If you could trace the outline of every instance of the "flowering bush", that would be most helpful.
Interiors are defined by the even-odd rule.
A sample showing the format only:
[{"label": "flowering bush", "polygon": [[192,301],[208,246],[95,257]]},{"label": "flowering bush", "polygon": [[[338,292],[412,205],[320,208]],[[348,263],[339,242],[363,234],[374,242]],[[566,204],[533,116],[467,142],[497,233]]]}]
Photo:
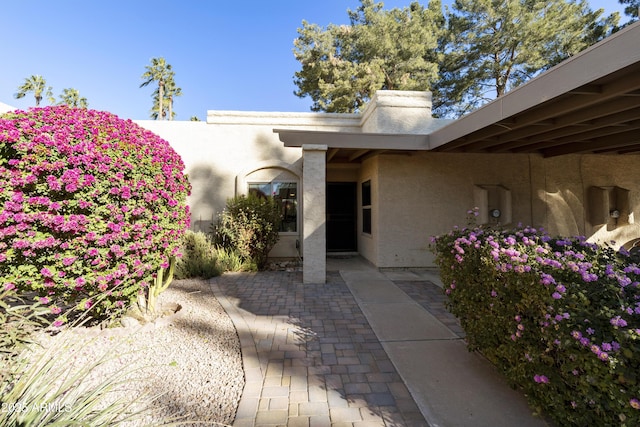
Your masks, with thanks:
[{"label": "flowering bush", "polygon": [[478,227],[455,229],[450,233],[433,239],[433,247],[448,299],[449,308],[459,319],[466,332],[469,349],[480,351],[503,371],[512,385],[522,388],[534,407],[545,412],[560,425],[574,426],[597,425],[640,426],[640,268],[630,261],[626,253],[589,243],[583,237],[567,238],[551,238],[543,232],[529,227],[519,227],[513,230],[500,230]]},{"label": "flowering bush", "polygon": [[[57,106],[12,112],[0,117],[0,284],[5,290],[14,288],[22,294],[35,290],[41,304],[48,306],[51,313],[58,315],[54,325],[65,323],[65,308],[71,304],[83,310],[97,304],[95,314],[125,307],[153,282],[159,267],[167,267],[189,222],[186,198],[190,190],[181,159],[166,141],[130,121],[126,121],[106,112]],[[106,298],[95,299],[99,294],[107,294]]]}]

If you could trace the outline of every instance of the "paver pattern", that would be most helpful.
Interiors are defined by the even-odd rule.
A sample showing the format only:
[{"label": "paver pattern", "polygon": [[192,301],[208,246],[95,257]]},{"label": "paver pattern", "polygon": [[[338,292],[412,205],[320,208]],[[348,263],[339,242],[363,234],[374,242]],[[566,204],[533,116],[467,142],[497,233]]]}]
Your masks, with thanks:
[{"label": "paver pattern", "polygon": [[428,426],[395,368],[346,285],[337,272],[328,272],[327,283],[319,285],[303,285],[301,272],[262,272],[227,274],[211,280],[212,288],[233,319],[240,337],[245,367],[246,385],[233,426]]},{"label": "paver pattern", "polygon": [[436,285],[428,281],[408,281],[394,280],[394,284],[402,290],[415,301],[428,311],[458,336],[464,338],[465,334],[457,318],[447,310],[445,305],[446,297],[442,289]]}]

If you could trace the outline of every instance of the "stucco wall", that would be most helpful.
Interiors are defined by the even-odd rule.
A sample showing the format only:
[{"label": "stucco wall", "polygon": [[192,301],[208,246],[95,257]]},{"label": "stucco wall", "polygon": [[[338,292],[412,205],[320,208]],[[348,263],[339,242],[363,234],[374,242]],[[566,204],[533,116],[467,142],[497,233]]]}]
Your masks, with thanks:
[{"label": "stucco wall", "polygon": [[[571,155],[546,158],[533,154],[473,154],[418,151],[411,154],[383,154],[367,158],[360,164],[328,164],[326,174],[326,181],[356,181],[358,185],[358,252],[378,267],[433,267],[433,256],[429,250],[429,237],[447,232],[455,226],[466,226],[467,211],[477,206],[479,201],[487,200],[486,210],[493,208],[499,198],[510,199],[509,206],[501,207],[501,224],[510,216],[512,225],[519,223],[545,228],[552,235],[584,235],[596,242],[615,240],[618,246],[640,238],[640,225],[634,220],[640,207],[640,156],[586,155]],[[429,98],[414,95],[423,104],[415,105],[402,97],[390,93],[381,95],[363,115],[294,113],[208,112],[208,122],[175,122],[143,121],[137,122],[168,140],[184,160],[193,189],[189,201],[192,213],[192,229],[206,231],[224,208],[227,198],[246,192],[247,181],[296,180],[298,184],[298,213],[303,213],[303,164],[301,148],[285,147],[273,129],[315,130],[354,133],[365,131],[380,132],[390,129],[403,132],[426,131],[440,122],[425,120],[423,129],[414,125],[430,111]],[[303,219],[298,217],[298,232],[283,235],[271,256],[293,257],[298,254],[297,241],[302,245]],[[361,183],[371,180],[372,234],[362,232]],[[395,121],[397,111],[411,112],[409,121]],[[615,208],[622,216],[614,220],[608,213]]]},{"label": "stucco wall", "polygon": [[[135,121],[140,125],[152,131],[168,141],[183,159],[193,189],[188,201],[191,211],[191,226],[192,230],[208,231],[224,208],[227,200],[235,195],[246,193],[248,181],[295,180],[298,184],[298,213],[302,213],[302,149],[293,147],[284,147],[273,128],[291,128],[309,130],[351,131],[360,127],[360,115],[339,114],[208,111],[208,122],[172,121]],[[296,257],[302,249],[302,218],[298,217],[298,233],[284,233],[270,255],[274,257]]]},{"label": "stucco wall", "polygon": [[[191,226],[192,230],[209,231],[211,224],[216,221],[219,214],[224,208],[227,200],[237,194],[246,194],[246,178],[259,181],[277,177],[280,173],[288,178],[297,175],[297,183],[301,186],[301,178],[302,162],[300,149],[283,147],[272,127],[267,125],[213,125],[202,122],[180,122],[140,121],[139,124],[165,138],[181,156],[185,164],[187,174],[192,185],[192,193],[188,200],[191,211]],[[289,257],[297,255],[296,242],[299,238],[299,232],[294,235],[288,234],[282,236],[272,255]]]},{"label": "stucco wall", "polygon": [[[640,156],[571,155],[545,159],[538,155],[518,154],[488,154],[423,153],[411,155],[383,155],[362,165],[362,176],[374,176],[376,200],[374,207],[375,224],[372,239],[378,249],[370,248],[366,239],[361,239],[361,254],[380,267],[433,267],[433,256],[428,248],[430,236],[446,233],[455,226],[467,226],[467,211],[474,207],[474,187],[499,185],[511,191],[512,225],[519,223],[545,228],[552,235],[585,235],[592,241],[602,242],[615,240],[618,246],[640,237],[640,228],[633,217],[640,207],[640,171],[638,167]],[[589,189],[593,186],[608,189],[615,186],[629,190],[629,212],[623,212],[625,218],[616,220],[609,218],[606,224],[590,224],[590,210]]]},{"label": "stucco wall", "polygon": [[[636,221],[640,210],[640,156],[636,155],[615,156],[607,155],[572,155],[544,159],[543,164],[546,186],[538,191],[538,196],[545,206],[545,221],[547,230],[552,234],[571,235],[585,235],[592,241],[600,243],[615,241],[614,247],[618,247],[640,237],[640,224]],[[593,206],[592,188],[602,189],[606,197],[613,199],[613,190],[616,186],[629,191],[626,200],[612,200],[608,208],[600,215],[599,206]],[[622,216],[616,220],[607,214],[614,209],[620,210]],[[605,217],[605,222],[594,222],[594,216]]]}]

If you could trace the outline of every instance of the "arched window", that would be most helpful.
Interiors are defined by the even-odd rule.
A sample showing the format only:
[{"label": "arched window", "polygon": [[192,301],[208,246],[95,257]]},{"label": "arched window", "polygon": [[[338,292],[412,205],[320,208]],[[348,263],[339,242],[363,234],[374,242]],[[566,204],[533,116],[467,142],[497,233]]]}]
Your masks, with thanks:
[{"label": "arched window", "polygon": [[280,228],[281,233],[298,233],[298,193],[299,179],[297,175],[289,170],[278,167],[267,167],[251,172],[245,176],[244,181],[246,184],[246,192],[261,197],[273,197],[276,201],[280,209],[282,221]]}]

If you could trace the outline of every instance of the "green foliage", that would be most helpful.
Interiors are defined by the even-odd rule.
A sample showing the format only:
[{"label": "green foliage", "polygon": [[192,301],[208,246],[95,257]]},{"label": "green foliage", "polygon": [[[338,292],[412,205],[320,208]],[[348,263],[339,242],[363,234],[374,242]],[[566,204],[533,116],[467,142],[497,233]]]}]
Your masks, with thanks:
[{"label": "green foliage", "polygon": [[218,264],[218,252],[209,237],[203,232],[195,232],[188,230],[183,237],[182,246],[182,256],[176,260],[176,279],[194,278],[198,277],[206,279],[220,275],[221,269]]},{"label": "green foliage", "polygon": [[[49,426],[74,426],[78,425],[103,426],[132,425],[128,423],[142,421],[153,411],[145,395],[132,399],[116,398],[113,393],[135,379],[131,377],[132,372],[124,371],[97,379],[91,375],[118,354],[122,349],[112,348],[100,357],[85,364],[77,360],[84,350],[86,343],[67,339],[60,335],[54,337],[55,343],[44,350],[37,343],[36,334],[43,333],[43,326],[49,323],[45,318],[48,309],[37,302],[25,303],[16,293],[16,288],[9,286],[0,291],[0,425],[10,427]],[[76,325],[83,321],[81,316]]]},{"label": "green foliage", "polygon": [[15,292],[15,288],[10,286],[4,288],[0,288],[0,388],[3,382],[9,381],[13,377],[14,373],[11,369],[18,357],[20,353],[28,344],[32,342],[31,337],[32,332],[43,326],[46,322],[44,315],[48,311],[44,308],[40,307],[39,303],[26,304]]},{"label": "green foliage", "polygon": [[219,246],[215,246],[215,251],[217,262],[221,270],[227,272],[257,271],[258,268],[255,262],[251,260],[244,260],[242,256],[238,252],[232,248],[227,248]]},{"label": "green foliage", "polygon": [[157,82],[158,86],[153,95],[154,104],[151,113],[151,118],[158,120],[163,120],[168,116],[171,121],[174,115],[172,110],[174,97],[182,95],[181,88],[177,87],[175,83],[175,73],[172,68],[163,57],[151,58],[151,64],[145,67],[145,72],[141,77],[144,81],[139,87],[144,87],[153,82]]},{"label": "green foliage", "polygon": [[312,111],[341,112],[359,112],[376,90],[429,90],[433,92],[433,114],[440,117],[456,117],[472,110],[512,89],[607,36],[617,29],[618,14],[602,17],[602,10],[591,11],[585,0],[455,0],[444,16],[440,0],[431,0],[426,8],[415,2],[403,9],[383,10],[383,4],[370,0],[361,0],[361,6],[355,11],[348,10],[350,24],[321,26],[304,21],[294,42],[294,55],[301,65],[301,70],[295,73],[296,96],[312,98]]},{"label": "green foliage", "polygon": [[218,224],[214,228],[214,241],[222,247],[236,252],[244,262],[253,262],[259,270],[266,266],[268,254],[279,239],[279,229],[281,218],[278,205],[272,197],[261,197],[251,194],[247,196],[241,195],[228,200],[226,208],[220,216]]},{"label": "green foliage", "polygon": [[88,108],[88,102],[85,97],[81,97],[79,91],[74,88],[65,88],[62,93],[59,97],[60,101],[57,105],[66,105],[70,107],[77,108]]},{"label": "green foliage", "polygon": [[33,92],[34,96],[35,102],[36,107],[40,105],[43,97],[43,94],[47,96],[50,101],[53,100],[53,95],[52,88],[46,84],[46,79],[39,75],[33,75],[28,78],[25,78],[25,82],[20,86],[18,88],[18,92],[13,96],[17,99],[25,97],[27,93]]},{"label": "green foliage", "polygon": [[586,242],[584,238],[552,238],[530,227],[504,231],[478,227],[470,229],[457,229],[434,240],[434,250],[448,298],[449,308],[459,319],[466,332],[469,350],[478,350],[503,371],[512,385],[522,388],[534,407],[548,414],[560,426],[606,425],[640,426],[640,268],[624,254]]},{"label": "green foliage", "polygon": [[640,0],[619,0],[619,4],[625,5],[625,11],[624,9],[625,14],[634,19],[631,21],[633,22],[637,21],[640,16]]},{"label": "green foliage", "polygon": [[431,1],[427,10],[416,1],[405,9],[382,10],[383,3],[376,3],[372,0],[361,0],[361,6],[355,11],[348,10],[351,25],[330,25],[326,28],[303,21],[303,26],[298,31],[299,36],[294,42],[294,55],[302,66],[302,70],[295,73],[296,95],[300,97],[310,96],[314,103],[312,111],[343,112],[358,112],[378,89],[399,90],[428,90],[437,75],[437,59],[432,56],[443,21],[440,1]]},{"label": "green foliage", "polygon": [[470,111],[520,85],[541,72],[576,54],[610,34],[616,27],[619,16],[615,14],[601,19],[602,10],[592,12],[584,0],[509,0],[505,1],[483,0],[456,0],[447,15],[448,37],[440,48],[445,55],[440,66],[440,79],[434,90],[434,113],[440,116],[458,116]]},{"label": "green foliage", "polygon": [[38,356],[32,356],[35,360],[23,358],[19,359],[11,365],[8,379],[3,371],[0,380],[0,404],[3,408],[0,412],[0,426],[72,426],[76,425],[107,426],[125,425],[145,418],[152,409],[144,406],[143,396],[133,399],[114,399],[110,397],[116,389],[124,386],[132,380],[126,371],[113,376],[107,377],[96,384],[86,381],[92,372],[99,368],[109,360],[107,355],[79,368],[72,368],[72,360],[82,349],[80,345],[69,344],[54,348],[50,348]]}]

